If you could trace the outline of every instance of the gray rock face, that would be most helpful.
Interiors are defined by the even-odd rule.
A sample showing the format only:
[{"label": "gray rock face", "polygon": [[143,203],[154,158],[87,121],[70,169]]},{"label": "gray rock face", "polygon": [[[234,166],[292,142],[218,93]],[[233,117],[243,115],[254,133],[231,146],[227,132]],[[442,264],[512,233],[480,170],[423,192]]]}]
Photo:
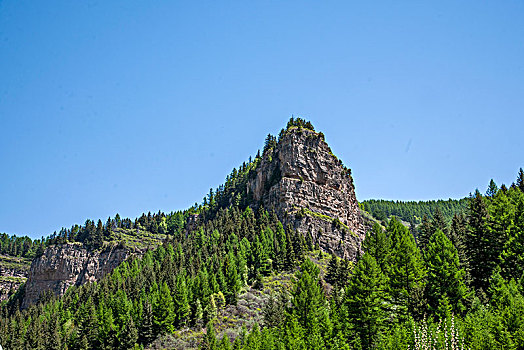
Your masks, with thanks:
[{"label": "gray rock face", "polygon": [[304,234],[310,234],[315,242],[325,251],[345,258],[354,259],[360,252],[360,247],[369,223],[364,220],[360,213],[350,170],[343,166],[341,161],[333,155],[322,134],[310,130],[294,128],[286,131],[274,149],[265,152],[260,165],[257,169],[256,177],[248,182],[248,192],[252,193],[254,200],[261,204],[267,209],[274,208],[280,219]]},{"label": "gray rock face", "polygon": [[11,267],[0,266],[0,301],[6,300],[11,292],[19,288],[21,284],[26,281],[27,277],[28,270],[23,268]]},{"label": "gray rock face", "polygon": [[77,244],[70,243],[66,244],[47,247],[43,255],[33,260],[31,266],[26,284],[26,289],[22,307],[25,308],[38,301],[41,294],[45,291],[51,291],[56,295],[63,295],[69,286],[76,285],[81,285],[87,282],[92,282],[97,280],[110,272],[129,256],[130,252],[124,248],[114,247],[102,252],[96,251],[90,251]]}]

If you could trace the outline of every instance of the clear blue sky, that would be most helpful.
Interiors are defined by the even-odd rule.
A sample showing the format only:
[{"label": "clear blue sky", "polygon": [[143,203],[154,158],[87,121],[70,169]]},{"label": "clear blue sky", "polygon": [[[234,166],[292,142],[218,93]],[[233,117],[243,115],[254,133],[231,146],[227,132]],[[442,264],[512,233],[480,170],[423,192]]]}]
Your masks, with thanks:
[{"label": "clear blue sky", "polygon": [[511,183],[524,163],[524,7],[523,1],[399,1],[369,2],[329,1],[41,1],[5,0],[0,3],[0,232],[38,237],[74,224],[117,214],[133,218],[147,211],[186,209],[222,182],[228,173],[262,147],[266,133],[278,134],[291,115],[305,117],[324,133],[333,150],[353,171],[358,200],[374,198],[410,200],[464,197],[477,187],[484,191],[492,177],[498,183]]}]

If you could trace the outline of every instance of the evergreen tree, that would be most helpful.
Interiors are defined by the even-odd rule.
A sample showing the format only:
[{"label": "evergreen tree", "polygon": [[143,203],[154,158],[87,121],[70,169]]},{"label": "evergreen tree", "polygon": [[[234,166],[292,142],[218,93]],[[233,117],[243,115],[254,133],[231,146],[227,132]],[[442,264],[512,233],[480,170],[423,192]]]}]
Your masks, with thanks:
[{"label": "evergreen tree", "polygon": [[225,272],[225,276],[227,288],[226,287],[225,294],[226,300],[228,304],[236,304],[237,300],[237,296],[241,288],[241,281],[239,276],[237,270],[235,259],[232,252],[226,258],[224,265]]},{"label": "evergreen tree", "polygon": [[428,243],[431,238],[431,237],[437,230],[441,230],[445,235],[449,235],[448,226],[446,220],[441,210],[437,207],[434,214],[433,219],[431,223],[431,233],[429,236]]},{"label": "evergreen tree", "polygon": [[520,168],[519,171],[516,183],[516,185],[523,193],[524,191],[524,172],[522,168]]},{"label": "evergreen tree", "polygon": [[469,262],[473,286],[486,290],[488,283],[492,262],[488,261],[490,255],[489,249],[490,243],[486,234],[487,230],[487,217],[488,213],[486,203],[483,197],[477,189],[474,196],[470,200],[468,210],[468,231],[466,237],[466,251],[469,258]]},{"label": "evergreen tree", "polygon": [[372,255],[366,253],[360,259],[355,268],[352,276],[346,289],[344,302],[346,318],[346,327],[352,328],[359,335],[363,349],[370,349],[375,347],[379,340],[380,333],[384,326],[387,316],[384,307],[387,299],[386,286],[386,279]]},{"label": "evergreen tree", "polygon": [[376,222],[373,226],[371,231],[368,231],[364,240],[363,245],[364,252],[365,252],[374,257],[380,268],[384,273],[387,273],[387,269],[389,264],[389,260],[391,252],[391,247],[392,243],[390,238]]},{"label": "evergreen tree", "polygon": [[467,221],[464,215],[461,213],[459,214],[455,214],[451,222],[449,238],[454,246],[457,250],[461,269],[463,269],[465,273],[465,279],[468,284],[470,280],[469,267],[469,262],[466,250],[466,244],[465,244],[467,232]]},{"label": "evergreen tree", "polygon": [[397,306],[398,316],[403,319],[413,312],[416,306],[424,288],[426,272],[422,256],[407,228],[402,225],[395,217],[390,222],[387,230],[392,242],[392,250],[390,260],[390,265],[388,274],[389,280],[390,291],[393,303]]},{"label": "evergreen tree", "polygon": [[291,314],[295,317],[298,323],[305,331],[308,336],[320,331],[320,324],[323,320],[325,315],[325,300],[319,278],[320,270],[310,259],[305,259],[296,275],[296,280],[292,289],[291,298],[292,309],[290,310]]},{"label": "evergreen tree", "polygon": [[326,281],[327,282],[331,284],[335,287],[341,287],[341,281],[339,280],[340,274],[340,265],[339,260],[333,253],[329,262],[325,279]]},{"label": "evergreen tree", "polygon": [[142,323],[140,328],[139,337],[139,341],[143,344],[149,344],[153,339],[153,316],[152,305],[146,298],[144,301]]},{"label": "evergreen tree", "polygon": [[427,277],[426,293],[428,302],[433,311],[437,310],[442,298],[446,297],[455,314],[463,313],[466,308],[469,293],[464,281],[465,273],[460,266],[458,252],[451,242],[441,230],[437,230],[435,234],[430,239],[425,254],[425,258],[428,272]]},{"label": "evergreen tree", "polygon": [[215,329],[213,323],[209,321],[206,327],[206,332],[203,339],[201,349],[204,350],[218,350],[218,344],[215,333]]},{"label": "evergreen tree", "polygon": [[516,206],[513,224],[511,228],[510,238],[507,241],[501,254],[501,265],[504,276],[508,278],[520,278],[524,272],[524,197],[521,195]]},{"label": "evergreen tree", "polygon": [[426,246],[428,243],[430,238],[434,231],[433,230],[434,228],[426,214],[425,216],[424,214],[422,221],[422,222],[418,228],[417,233],[418,231],[417,238],[417,243],[418,247],[422,250],[425,250]]},{"label": "evergreen tree", "polygon": [[174,303],[169,289],[166,282],[163,282],[156,293],[155,293],[152,306],[153,306],[153,323],[155,326],[157,333],[163,333],[167,332],[172,333],[174,330],[175,315],[174,310]]},{"label": "evergreen tree", "polygon": [[176,290],[174,300],[175,308],[174,306],[175,314],[175,322],[177,326],[181,326],[186,325],[189,319],[190,312],[190,308],[188,300],[188,290],[185,279],[184,275],[181,274],[177,276]]},{"label": "evergreen tree", "polygon": [[493,179],[491,179],[487,190],[486,192],[486,196],[491,198],[495,196],[498,190],[498,186],[496,184]]}]

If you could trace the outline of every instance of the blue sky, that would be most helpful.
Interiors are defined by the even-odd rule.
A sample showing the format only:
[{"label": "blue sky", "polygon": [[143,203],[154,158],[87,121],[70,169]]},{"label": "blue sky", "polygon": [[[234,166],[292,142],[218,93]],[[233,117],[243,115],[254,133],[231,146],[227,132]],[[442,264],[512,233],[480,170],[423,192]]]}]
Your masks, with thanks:
[{"label": "blue sky", "polygon": [[228,173],[262,147],[266,133],[278,134],[291,115],[305,117],[324,133],[333,150],[353,172],[358,199],[376,198],[410,200],[464,197],[477,187],[484,191],[492,177],[498,183],[511,183],[524,163],[524,3],[520,1],[389,1],[371,2],[249,1],[208,2],[190,1],[37,1],[5,0],[0,3],[0,232],[38,237],[86,220],[119,215],[133,218],[147,211],[186,209],[222,182]]}]

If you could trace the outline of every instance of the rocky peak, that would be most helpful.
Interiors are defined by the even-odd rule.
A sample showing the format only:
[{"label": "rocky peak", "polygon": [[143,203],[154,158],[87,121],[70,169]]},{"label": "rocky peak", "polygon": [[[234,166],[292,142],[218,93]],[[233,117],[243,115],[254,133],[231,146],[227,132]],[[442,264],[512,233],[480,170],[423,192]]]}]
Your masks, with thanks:
[{"label": "rocky peak", "polygon": [[360,247],[367,226],[362,217],[357,202],[351,173],[333,153],[325,141],[323,134],[310,129],[288,125],[287,129],[282,131],[277,142],[267,145],[260,164],[256,171],[256,176],[248,182],[248,191],[252,194],[254,201],[268,209],[273,208],[284,223],[289,224],[302,233],[311,235],[314,243],[318,243],[323,250],[347,258],[355,258],[360,252]]}]

